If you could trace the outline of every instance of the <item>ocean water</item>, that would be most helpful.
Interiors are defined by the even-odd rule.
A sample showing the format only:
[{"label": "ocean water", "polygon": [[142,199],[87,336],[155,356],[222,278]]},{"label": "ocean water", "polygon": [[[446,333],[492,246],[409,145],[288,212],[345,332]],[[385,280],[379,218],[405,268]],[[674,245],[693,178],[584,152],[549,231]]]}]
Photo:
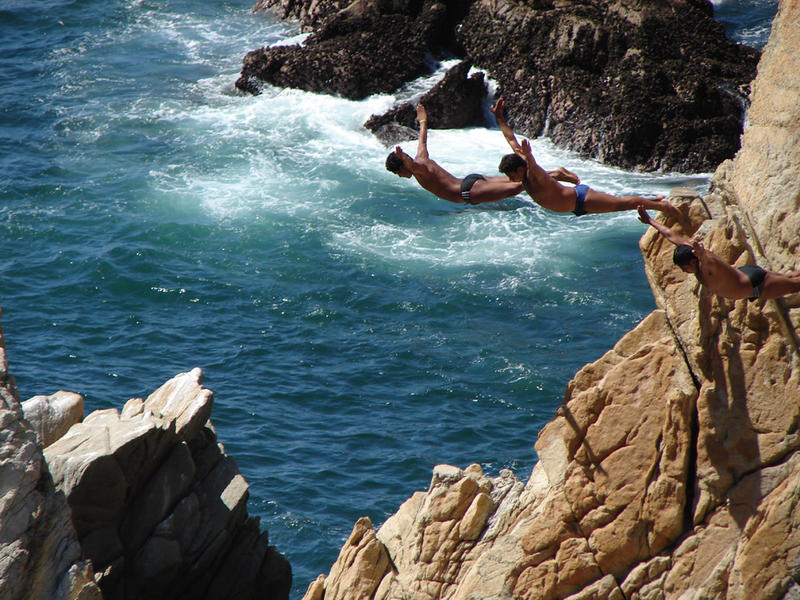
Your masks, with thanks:
[{"label": "ocean water", "polygon": [[[129,2],[0,0],[0,307],[11,372],[17,377],[22,397],[64,389],[83,394],[88,410],[121,406],[129,397],[144,396],[174,375],[200,365],[215,396],[214,422],[221,440],[251,485],[249,508],[292,564],[296,599],[318,573],[327,572],[356,519],[367,514],[378,526],[416,490],[427,488],[434,465],[479,463],[490,476],[508,467],[525,480],[536,461],[533,442],[562,399],[566,383],[582,365],[598,358],[654,307],[637,244],[644,228],[631,212],[578,218],[544,212],[523,195],[489,207],[464,207],[443,201],[384,170],[385,148],[360,126],[370,115],[420,93],[431,78],[413,84],[401,92],[355,102],[292,90],[269,89],[259,97],[238,95],[232,86],[247,50],[297,37],[297,26],[250,13],[248,1],[137,0]],[[616,193],[658,194],[680,185],[706,191],[710,175],[634,174],[582,159],[539,139],[532,146],[543,166],[568,166],[595,188]],[[430,132],[430,154],[453,173],[493,172],[506,147],[498,129]],[[714,3],[731,36],[756,46],[764,44],[777,1],[727,1]]]}]

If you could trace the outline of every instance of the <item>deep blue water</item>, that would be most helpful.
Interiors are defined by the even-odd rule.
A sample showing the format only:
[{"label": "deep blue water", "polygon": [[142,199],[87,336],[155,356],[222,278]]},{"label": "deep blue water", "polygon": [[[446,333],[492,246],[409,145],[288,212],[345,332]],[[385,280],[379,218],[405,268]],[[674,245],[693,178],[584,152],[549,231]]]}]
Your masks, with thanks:
[{"label": "deep blue water", "polygon": [[[576,217],[546,213],[522,196],[487,209],[448,204],[383,170],[386,150],[360,126],[370,115],[391,106],[394,96],[375,96],[359,103],[290,90],[270,90],[257,98],[235,94],[233,86],[245,51],[297,35],[294,25],[249,13],[250,1],[145,0],[121,3],[92,0],[42,3],[0,0],[0,305],[10,366],[24,397],[65,389],[84,394],[88,410],[121,406],[130,397],[145,396],[174,374],[200,365],[215,396],[214,420],[220,439],[251,485],[250,509],[294,567],[296,598],[319,572],[327,572],[356,519],[368,514],[377,526],[417,489],[426,489],[434,465],[480,463],[491,476],[506,466],[525,480],[536,459],[532,443],[561,401],[566,383],[583,364],[598,358],[654,307],[637,246],[643,227],[632,214]],[[664,193],[677,184],[705,191],[709,175],[631,174],[584,160],[536,139],[533,149],[544,166],[567,165],[593,187],[611,192]],[[506,147],[498,130],[431,131],[430,154],[455,173],[493,172]],[[762,46],[776,2],[716,2],[717,14],[735,38]],[[412,97],[425,83],[421,82],[404,93]]]}]

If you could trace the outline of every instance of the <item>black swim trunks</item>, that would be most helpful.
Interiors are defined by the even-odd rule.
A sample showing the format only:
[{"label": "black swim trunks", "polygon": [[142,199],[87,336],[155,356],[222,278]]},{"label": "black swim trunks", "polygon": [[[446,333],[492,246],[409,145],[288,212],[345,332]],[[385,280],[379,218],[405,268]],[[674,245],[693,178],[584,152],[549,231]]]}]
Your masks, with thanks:
[{"label": "black swim trunks", "polygon": [[580,216],[588,214],[584,207],[586,194],[590,188],[584,184],[579,184],[575,186],[576,198],[575,210],[573,212],[576,216]]},{"label": "black swim trunks", "polygon": [[745,274],[749,279],[753,287],[753,295],[747,300],[755,300],[759,298],[763,289],[764,282],[767,272],[766,270],[756,265],[746,265],[739,268],[739,270]]},{"label": "black swim trunks", "polygon": [[478,174],[469,174],[462,180],[461,185],[461,196],[465,203],[472,204],[470,191],[476,181],[481,180],[486,180],[485,176]]}]

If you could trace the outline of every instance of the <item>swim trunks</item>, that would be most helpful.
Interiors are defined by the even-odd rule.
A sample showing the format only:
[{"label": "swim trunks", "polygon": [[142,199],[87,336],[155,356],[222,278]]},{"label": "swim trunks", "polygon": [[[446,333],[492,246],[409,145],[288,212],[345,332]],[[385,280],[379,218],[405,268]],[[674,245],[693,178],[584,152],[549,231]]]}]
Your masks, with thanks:
[{"label": "swim trunks", "polygon": [[469,174],[462,180],[461,185],[461,196],[465,203],[472,204],[470,191],[476,181],[481,180],[486,180],[485,176],[478,174]]},{"label": "swim trunks", "polygon": [[586,194],[590,188],[584,184],[579,184],[575,186],[576,198],[575,209],[573,212],[576,216],[580,216],[588,214],[584,207]]},{"label": "swim trunks", "polygon": [[749,279],[753,287],[753,296],[747,299],[750,300],[755,300],[759,298],[763,289],[764,282],[767,271],[756,265],[746,265],[739,268],[739,270],[745,274]]}]

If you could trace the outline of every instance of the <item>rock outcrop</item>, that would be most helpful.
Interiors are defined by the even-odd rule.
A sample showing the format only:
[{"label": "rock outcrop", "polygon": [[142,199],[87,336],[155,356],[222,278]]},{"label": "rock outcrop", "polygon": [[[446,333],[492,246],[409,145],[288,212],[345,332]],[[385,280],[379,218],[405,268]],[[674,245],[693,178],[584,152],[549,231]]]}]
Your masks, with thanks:
[{"label": "rock outcrop", "polygon": [[148,598],[261,599],[288,598],[292,572],[286,560],[268,545],[267,534],[259,531],[258,520],[247,516],[248,487],[234,460],[224,452],[209,421],[214,395],[202,386],[200,368],[174,377],[145,399],[128,400],[121,412],[113,409],[95,411],[46,448],[44,453],[57,488],[64,491],[82,548],[98,572],[98,580],[106,600]]},{"label": "rock outcrop", "polygon": [[614,165],[649,170],[709,171],[738,150],[747,88],[753,77],[759,52],[728,40],[721,25],[713,19],[713,7],[708,0],[618,0],[600,3],[584,0],[519,2],[515,0],[392,1],[362,0],[346,3],[336,0],[262,0],[256,7],[275,7],[285,16],[300,18],[305,27],[314,30],[302,46],[263,48],[247,53],[236,87],[256,94],[263,83],[360,99],[374,93],[391,93],[410,80],[428,72],[430,57],[457,56],[485,69],[507,101],[509,124],[525,136],[548,135],[557,144]]},{"label": "rock outcrop", "polygon": [[[463,61],[446,72],[443,79],[421,97],[419,101],[428,109],[429,127],[433,129],[451,129],[484,125],[483,107],[488,92],[482,72],[469,74],[471,66],[469,62]],[[405,140],[416,139],[420,136],[416,119],[416,106],[408,101],[395,106],[383,115],[373,115],[363,126],[371,131],[387,146]]]},{"label": "rock outcrop", "polygon": [[13,378],[9,374],[0,331],[0,574],[0,596],[5,600],[112,600],[193,599],[280,600],[288,598],[291,582],[291,568],[285,558],[269,545],[267,532],[261,532],[258,519],[247,516],[248,487],[234,459],[226,454],[209,420],[213,402],[213,393],[202,387],[200,368],[174,377],[145,399],[130,399],[122,409],[97,410],[83,419],[83,400],[79,395],[66,392],[34,397],[20,405]]},{"label": "rock outcrop", "polygon": [[60,600],[99,600],[103,597],[94,581],[91,562],[83,558],[64,495],[54,489],[52,480],[45,465],[36,433],[24,417],[15,382],[9,372],[3,337],[0,328],[0,598],[7,600],[49,599]]},{"label": "rock outcrop", "polygon": [[[356,578],[369,583],[358,597],[466,600],[476,598],[600,600],[648,600],[697,598],[770,600],[800,597],[800,397],[799,300],[797,295],[764,302],[732,301],[704,293],[696,279],[672,265],[672,246],[651,228],[639,242],[658,308],[597,361],[582,368],[567,386],[563,405],[535,442],[539,460],[525,484],[508,473],[489,479],[477,468],[436,467],[429,490],[415,493],[377,532],[362,519],[328,575],[310,584],[306,600],[354,598],[343,587]],[[740,153],[715,171],[711,193],[703,198],[677,189],[672,197],[687,218],[667,224],[702,243],[735,266],[755,262],[772,271],[796,271],[800,246],[797,181],[800,158],[800,1],[782,0],[759,70]]]}]

